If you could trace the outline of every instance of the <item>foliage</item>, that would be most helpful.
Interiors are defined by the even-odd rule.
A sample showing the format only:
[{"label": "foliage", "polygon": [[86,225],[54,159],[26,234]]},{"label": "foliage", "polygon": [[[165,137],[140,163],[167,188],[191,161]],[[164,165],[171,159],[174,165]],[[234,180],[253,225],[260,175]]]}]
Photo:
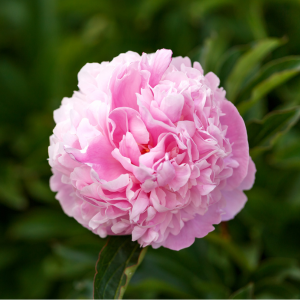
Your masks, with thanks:
[{"label": "foliage", "polygon": [[149,248],[144,260],[132,278],[124,296],[130,298],[250,298],[300,298],[300,243],[299,238],[300,216],[300,126],[299,122],[300,86],[299,68],[300,42],[299,1],[293,0],[201,0],[126,0],[87,0],[0,0],[0,84],[1,94],[0,127],[1,166],[0,175],[0,298],[92,298],[95,265],[100,250],[107,241],[89,232],[63,213],[49,188],[50,170],[46,159],[49,137],[54,126],[52,113],[59,105],[62,98],[71,95],[77,84],[76,74],[86,62],[110,60],[121,52],[131,50],[139,52],[152,52],[160,48],[171,48],[175,56],[186,55],[201,62],[206,72],[213,71],[221,78],[221,83],[228,91],[228,96],[238,107],[247,123],[252,151],[258,171],[254,188],[247,193],[248,201],[244,209],[234,220],[217,226],[216,230],[187,249],[177,252],[162,248],[156,250]]},{"label": "foliage", "polygon": [[100,252],[96,267],[96,272],[94,280],[94,298],[97,299],[123,299],[122,298],[130,280],[134,273],[146,254],[147,248],[141,248],[139,244],[131,241],[131,236],[112,236],[107,239],[107,242]]}]

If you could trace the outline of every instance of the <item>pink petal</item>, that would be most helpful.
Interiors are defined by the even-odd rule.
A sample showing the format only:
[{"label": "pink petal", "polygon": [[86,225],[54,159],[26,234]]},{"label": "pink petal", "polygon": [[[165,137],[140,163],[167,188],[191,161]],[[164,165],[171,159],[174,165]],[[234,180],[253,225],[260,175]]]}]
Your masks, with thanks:
[{"label": "pink petal", "polygon": [[121,154],[126,157],[130,158],[131,162],[136,165],[138,166],[139,164],[139,158],[141,155],[141,153],[137,144],[133,136],[130,132],[127,132],[120,143],[119,148]]},{"label": "pink petal", "polygon": [[122,68],[117,68],[114,74],[111,79],[110,84],[110,88],[112,95],[112,108],[114,109],[120,107],[129,107],[133,109],[138,110],[137,100],[136,93],[140,93],[142,81],[142,76],[138,69],[138,62],[134,62],[128,65],[126,65]]},{"label": "pink petal", "polygon": [[163,99],[161,103],[160,108],[168,117],[173,123],[175,123],[179,120],[181,116],[182,110],[184,103],[184,97],[180,94],[170,94]]},{"label": "pink petal", "polygon": [[112,152],[111,154],[115,159],[117,161],[123,166],[123,168],[132,173],[135,168],[135,166],[131,164],[131,162],[130,158],[126,157],[121,154],[119,149],[115,148]]},{"label": "pink petal", "polygon": [[163,244],[163,246],[177,251],[182,249],[188,247],[193,244],[196,238],[201,238],[205,236],[210,232],[214,230],[213,224],[217,224],[221,222],[221,214],[218,205],[214,204],[215,205],[210,206],[208,211],[202,216],[200,215],[196,215],[195,218],[187,222],[185,222],[184,226],[178,235],[169,234],[168,238],[166,240]]},{"label": "pink petal", "polygon": [[112,192],[121,191],[119,190],[124,190],[124,189],[129,183],[129,175],[127,174],[122,174],[117,178],[113,180],[106,183],[102,184],[102,188],[103,188]]},{"label": "pink petal", "polygon": [[175,175],[172,181],[170,183],[169,181],[169,186],[175,191],[177,191],[188,182],[189,179],[191,174],[191,170],[188,164],[177,165],[176,163],[171,164],[173,165],[175,171]]},{"label": "pink petal", "polygon": [[[94,125],[98,124],[103,135],[108,136],[108,124],[107,117],[110,109],[109,105],[100,101],[93,101],[88,107],[86,112],[87,116],[91,124]],[[94,124],[91,123],[92,122],[94,122]]]},{"label": "pink petal", "polygon": [[151,179],[146,179],[148,180],[145,180],[143,184],[142,183],[141,187],[143,190],[144,191],[147,193],[151,192],[153,190],[157,187],[157,183]]},{"label": "pink petal", "polygon": [[179,132],[187,132],[189,136],[189,137],[193,137],[195,133],[196,130],[195,123],[191,121],[179,121],[177,124],[177,128]]},{"label": "pink petal", "polygon": [[200,71],[203,76],[204,71],[203,73],[203,69],[199,62],[195,61],[193,64],[193,68],[194,68]]},{"label": "pink petal", "polygon": [[221,106],[222,112],[226,114],[220,117],[221,124],[228,126],[226,136],[229,140],[232,145],[232,158],[238,162],[239,166],[233,170],[233,175],[227,179],[227,184],[232,190],[238,187],[247,175],[249,160],[249,147],[247,138],[247,134],[245,124],[242,118],[236,108],[231,102],[225,100],[221,102]]},{"label": "pink petal", "polygon": [[113,149],[112,145],[110,143],[104,135],[100,135],[95,138],[86,149],[82,150],[71,148],[66,148],[65,151],[73,158],[77,161],[83,163],[88,163],[93,164],[93,168],[98,174],[100,178],[109,181],[115,179],[121,175],[126,173],[126,171],[119,162],[112,157],[111,153]]},{"label": "pink petal", "polygon": [[153,174],[154,170],[143,165],[140,165],[140,166],[133,169],[134,176],[137,177],[135,178],[141,182],[147,181],[145,180],[149,179],[153,179]]},{"label": "pink petal", "polygon": [[181,66],[182,64],[186,66],[187,67],[191,67],[191,61],[189,57],[183,57],[180,56],[172,58],[172,62],[171,64],[175,66],[179,71],[181,70]]},{"label": "pink petal", "polygon": [[168,133],[159,140],[158,144],[147,153],[141,156],[139,160],[141,164],[151,168],[155,162],[164,157],[166,152],[170,152],[174,147],[178,146],[178,148],[183,150],[187,148],[186,147],[179,139],[177,135],[170,133]]},{"label": "pink petal", "polygon": [[145,125],[140,116],[138,112],[130,108],[118,108],[110,112],[109,119],[113,121],[113,134],[112,132],[113,139],[116,145],[119,145],[119,143],[127,132],[131,132],[137,143],[143,144],[147,144],[149,140],[149,134]]},{"label": "pink petal", "polygon": [[137,240],[142,236],[144,235],[144,234],[147,230],[147,228],[136,226],[133,228],[132,235],[132,241],[136,241]]},{"label": "pink petal", "polygon": [[174,179],[175,175],[175,170],[173,166],[170,161],[166,161],[162,163],[157,170],[157,181],[159,185],[160,186],[164,186],[168,184]]},{"label": "pink petal", "polygon": [[140,214],[146,211],[146,210],[149,205],[149,198],[147,194],[142,191],[141,191],[133,206],[130,217],[131,220],[136,221],[138,220]]},{"label": "pink petal", "polygon": [[93,183],[93,181],[90,175],[91,171],[91,167],[85,165],[81,165],[80,167],[75,168],[73,172],[70,175],[70,179],[72,182],[73,186],[80,190],[85,186]]},{"label": "pink petal", "polygon": [[220,83],[220,79],[212,72],[210,72],[206,74],[205,77],[209,84],[209,85],[213,91],[216,90]]},{"label": "pink petal", "polygon": [[226,200],[226,205],[223,209],[225,213],[225,214],[222,215],[222,221],[227,221],[234,218],[237,213],[243,208],[247,200],[247,198],[245,194],[240,190],[238,189],[234,189],[236,190],[228,191],[222,191],[223,198]]},{"label": "pink petal", "polygon": [[119,234],[126,230],[126,229],[131,225],[123,222],[117,222],[119,223],[115,223],[111,228],[111,229],[115,234]]},{"label": "pink petal", "polygon": [[87,118],[83,118],[79,124],[77,130],[77,135],[82,149],[88,146],[89,142],[98,135],[101,133],[94,127],[95,126],[90,125],[89,121]]},{"label": "pink petal", "polygon": [[97,63],[87,63],[80,71],[78,74],[78,81],[79,81],[78,85],[79,89],[85,93],[89,93],[94,91],[97,87],[96,77],[99,73],[101,69],[101,66]]},{"label": "pink petal", "polygon": [[239,187],[239,189],[243,190],[247,190],[251,189],[254,183],[255,179],[256,168],[254,163],[250,156],[249,161],[248,172],[246,176],[242,182]]},{"label": "pink petal", "polygon": [[148,57],[147,54],[143,53],[141,63],[141,69],[144,70],[148,70],[151,74],[149,82],[150,86],[153,87],[157,85],[161,79],[163,75],[169,66],[171,62],[172,58],[172,51],[170,50],[163,49],[161,50],[157,50],[155,54],[151,56],[150,57],[150,62]]},{"label": "pink petal", "polygon": [[174,125],[174,127],[172,127],[160,121],[154,119],[146,107],[142,106],[140,106],[140,111],[141,117],[148,130],[152,137],[154,144],[156,144],[159,136],[163,133],[167,133],[169,132],[176,133],[176,129]]}]

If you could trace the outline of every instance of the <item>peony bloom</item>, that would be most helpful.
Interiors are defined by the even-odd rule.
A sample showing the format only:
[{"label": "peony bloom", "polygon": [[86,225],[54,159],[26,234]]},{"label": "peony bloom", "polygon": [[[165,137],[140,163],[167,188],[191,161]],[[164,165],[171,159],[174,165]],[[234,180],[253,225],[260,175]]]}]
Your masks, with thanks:
[{"label": "peony bloom", "polygon": [[73,217],[81,224],[101,237],[109,235],[132,235],[132,240],[143,246],[151,245],[155,248],[162,246],[176,250],[190,246],[196,238],[202,238],[214,229],[213,225],[233,218],[243,207],[247,199],[243,191],[252,188],[256,169],[250,157],[245,124],[234,105],[225,99],[225,90],[218,88],[220,81],[214,73],[209,73],[204,76],[200,64],[195,62],[192,68],[190,58],[177,57],[172,59],[172,51],[163,49],[153,54],[139,54],[132,52],[121,54],[110,62],[86,64],[78,74],[80,92],[75,92],[71,98],[64,98],[61,107],[54,112],[56,126],[50,139],[49,160],[53,173],[50,184],[65,213]]}]

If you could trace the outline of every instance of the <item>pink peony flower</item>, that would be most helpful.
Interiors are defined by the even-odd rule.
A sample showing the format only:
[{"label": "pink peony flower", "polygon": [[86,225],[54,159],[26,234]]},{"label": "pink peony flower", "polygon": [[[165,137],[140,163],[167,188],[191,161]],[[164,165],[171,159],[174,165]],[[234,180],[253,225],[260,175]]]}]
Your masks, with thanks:
[{"label": "pink peony flower", "polygon": [[53,173],[50,183],[52,190],[58,192],[56,196],[66,214],[73,217],[81,224],[101,237],[109,235],[132,235],[132,240],[143,246],[151,245],[155,248],[162,246],[176,250],[190,246],[196,238],[202,238],[214,229],[213,225],[233,218],[243,207],[247,199],[243,191],[252,188],[256,169],[250,157],[245,124],[234,105],[225,99],[225,91],[218,87],[220,82],[217,76],[210,72],[204,76],[200,64],[196,61],[192,68],[190,58],[177,57],[172,59],[172,51],[163,49],[153,54],[139,54],[132,52],[121,54],[110,62],[86,64],[78,74],[80,92],[75,92],[72,97],[63,99],[61,107],[53,113],[56,125],[50,139],[49,160]]}]

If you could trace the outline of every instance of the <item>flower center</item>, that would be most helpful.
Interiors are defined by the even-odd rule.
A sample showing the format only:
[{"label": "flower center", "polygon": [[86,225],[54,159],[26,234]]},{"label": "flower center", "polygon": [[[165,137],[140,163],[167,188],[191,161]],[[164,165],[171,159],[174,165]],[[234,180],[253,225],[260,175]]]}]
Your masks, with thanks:
[{"label": "flower center", "polygon": [[150,152],[149,145],[145,144],[138,144],[139,146],[140,151],[142,155],[146,153]]}]

